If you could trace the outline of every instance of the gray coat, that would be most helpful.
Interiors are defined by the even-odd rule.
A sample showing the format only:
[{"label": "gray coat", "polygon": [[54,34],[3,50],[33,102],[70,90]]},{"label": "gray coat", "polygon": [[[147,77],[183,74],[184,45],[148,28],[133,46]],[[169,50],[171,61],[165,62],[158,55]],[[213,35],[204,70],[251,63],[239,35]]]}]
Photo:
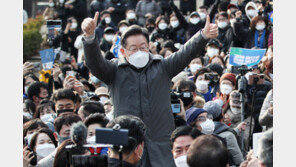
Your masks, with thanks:
[{"label": "gray coat", "polygon": [[147,139],[145,142],[148,152],[148,157],[152,166],[168,167],[175,166],[171,151],[170,140],[170,136],[175,127],[171,108],[170,89],[171,79],[185,68],[205,47],[208,41],[202,35],[199,31],[195,36],[190,39],[180,50],[174,53],[169,57],[165,59],[150,54],[150,59],[148,63],[143,69],[139,70],[136,69],[132,66],[123,58],[119,58],[118,60],[111,62],[102,57],[97,40],[87,41],[83,38],[86,64],[89,68],[92,74],[108,85],[114,108],[114,117],[128,114],[137,116],[143,120],[147,127],[146,132]]}]

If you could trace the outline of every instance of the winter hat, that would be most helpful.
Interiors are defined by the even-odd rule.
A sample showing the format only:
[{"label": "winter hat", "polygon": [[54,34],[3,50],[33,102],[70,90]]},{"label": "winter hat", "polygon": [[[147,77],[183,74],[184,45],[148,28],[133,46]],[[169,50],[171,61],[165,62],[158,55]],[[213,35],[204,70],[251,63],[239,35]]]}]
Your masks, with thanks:
[{"label": "winter hat", "polygon": [[224,73],[220,79],[220,83],[224,80],[226,79],[232,82],[233,85],[236,86],[236,78],[235,74],[231,73],[225,73],[225,75]]},{"label": "winter hat", "polygon": [[213,120],[214,119],[218,118],[221,114],[222,112],[222,108],[217,102],[213,101],[208,101],[206,104],[205,102],[204,109],[205,110],[209,113],[207,114],[211,114],[213,116]]},{"label": "winter hat", "polygon": [[[247,10],[249,6],[253,7],[255,9],[256,13],[254,17],[258,15],[258,10],[257,6],[254,2],[250,1],[250,3],[249,1],[245,7],[245,11],[247,14]],[[250,21],[251,21],[251,20],[250,16],[246,15]]]},{"label": "winter hat", "polygon": [[191,17],[195,15],[196,16],[200,17],[200,14],[199,16],[198,12],[195,11],[191,13],[189,17]]},{"label": "winter hat", "polygon": [[191,125],[189,124],[194,121],[201,113],[208,112],[205,110],[200,108],[192,107],[186,111],[186,119],[187,125]]}]

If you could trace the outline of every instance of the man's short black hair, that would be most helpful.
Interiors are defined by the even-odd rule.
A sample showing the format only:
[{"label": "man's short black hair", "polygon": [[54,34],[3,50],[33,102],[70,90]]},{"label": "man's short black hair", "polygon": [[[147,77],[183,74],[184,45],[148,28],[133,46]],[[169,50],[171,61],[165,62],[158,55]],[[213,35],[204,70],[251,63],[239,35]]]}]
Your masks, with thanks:
[{"label": "man's short black hair", "polygon": [[217,17],[221,16],[224,17],[228,19],[228,15],[227,12],[222,12],[218,14]]},{"label": "man's short black hair", "polygon": [[59,134],[62,127],[64,125],[68,126],[73,124],[74,123],[81,121],[82,121],[80,117],[77,114],[69,112],[65,112],[67,113],[63,113],[58,116],[54,121],[54,125],[55,131]]},{"label": "man's short black hair", "polygon": [[204,9],[208,10],[208,7],[203,5],[204,6],[200,6],[199,9]]},{"label": "man's short black hair", "polygon": [[148,32],[146,28],[143,28],[137,25],[133,25],[129,27],[128,28],[125,32],[124,30],[124,32],[121,36],[121,45],[125,47],[126,47],[126,40],[129,36],[136,35],[142,35],[146,38],[148,45],[149,43],[149,36]]},{"label": "man's short black hair", "polygon": [[83,111],[84,117],[86,117],[90,115],[91,114],[97,113],[101,113],[104,114],[105,112],[104,107],[100,102],[92,100],[88,100],[83,102],[82,102],[80,106],[81,107],[83,107]]},{"label": "man's short black hair", "polygon": [[195,167],[199,166],[206,167],[225,167],[228,163],[228,153],[227,149],[225,145],[221,140],[216,137],[212,135],[201,135],[194,140],[188,150],[187,155],[187,164],[191,167]]},{"label": "man's short black hair", "polygon": [[185,125],[186,126],[181,126],[177,128],[172,132],[170,140],[171,140],[171,144],[173,147],[173,144],[178,137],[183,136],[190,136],[194,139],[199,136],[203,134],[198,130],[195,128]]},{"label": "man's short black hair", "polygon": [[[123,115],[114,119],[108,123],[106,127],[109,128],[113,128],[115,124],[119,124],[122,130],[123,129],[127,129],[129,130],[128,134],[129,138],[128,141],[128,145],[123,147],[123,152],[124,154],[128,154],[132,152],[136,147],[144,141],[144,137],[146,129],[146,127],[143,121],[139,118],[135,116],[131,115]],[[116,149],[111,149],[114,151],[118,154],[118,150]]]},{"label": "man's short black hair", "polygon": [[177,81],[174,86],[175,89],[179,88],[177,89],[180,91],[186,89],[186,91],[190,92],[194,92],[196,91],[196,87],[195,83],[191,80],[187,79],[182,79],[178,81]]},{"label": "man's short black hair", "polygon": [[85,126],[87,127],[92,124],[99,124],[103,127],[107,127],[105,126],[107,125],[109,121],[105,116],[104,114],[100,113],[93,113],[95,114],[91,114],[87,117],[86,118],[84,121]]},{"label": "man's short black hair", "polygon": [[64,99],[68,99],[74,102],[75,104],[76,102],[76,96],[74,92],[70,89],[59,89],[55,91],[52,96],[51,100],[55,102],[55,103],[59,100]]},{"label": "man's short black hair", "polygon": [[110,14],[110,12],[106,10],[105,10],[100,13],[100,17],[101,17],[105,14]]},{"label": "man's short black hair", "polygon": [[28,98],[32,100],[33,100],[33,96],[39,97],[40,91],[41,93],[41,88],[48,89],[48,87],[46,83],[42,82],[35,82],[29,86],[28,91]]}]

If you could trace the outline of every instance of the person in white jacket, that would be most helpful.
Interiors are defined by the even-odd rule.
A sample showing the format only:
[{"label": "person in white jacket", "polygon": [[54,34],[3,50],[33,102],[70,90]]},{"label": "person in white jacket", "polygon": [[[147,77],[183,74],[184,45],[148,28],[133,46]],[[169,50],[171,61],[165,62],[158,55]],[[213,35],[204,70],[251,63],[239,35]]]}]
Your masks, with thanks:
[{"label": "person in white jacket", "polygon": [[78,36],[75,41],[74,46],[77,50],[78,48],[78,53],[77,62],[78,64],[82,62],[83,62],[84,52],[82,38],[82,34]]}]

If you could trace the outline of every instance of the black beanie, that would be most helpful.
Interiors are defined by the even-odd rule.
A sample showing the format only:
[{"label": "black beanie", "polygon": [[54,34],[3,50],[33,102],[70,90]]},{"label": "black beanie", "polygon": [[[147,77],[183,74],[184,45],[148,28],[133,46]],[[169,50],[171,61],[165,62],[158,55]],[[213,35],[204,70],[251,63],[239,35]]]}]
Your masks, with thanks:
[{"label": "black beanie", "polygon": [[214,63],[215,64],[210,64],[206,67],[208,68],[215,72],[217,72],[220,77],[221,77],[221,76],[223,73],[223,67],[222,69],[221,65]]}]

